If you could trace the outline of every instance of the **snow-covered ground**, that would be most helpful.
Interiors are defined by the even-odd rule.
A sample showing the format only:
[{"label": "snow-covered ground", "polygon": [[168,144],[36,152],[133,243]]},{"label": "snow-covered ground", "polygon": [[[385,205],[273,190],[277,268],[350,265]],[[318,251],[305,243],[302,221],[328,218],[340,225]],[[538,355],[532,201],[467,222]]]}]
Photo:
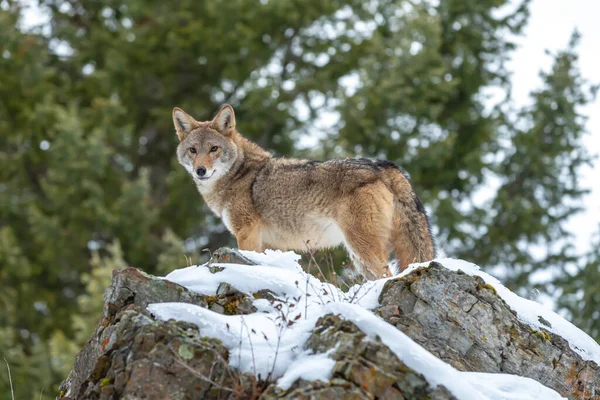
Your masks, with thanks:
[{"label": "snow-covered ground", "polygon": [[[220,283],[227,282],[239,290],[250,293],[269,288],[279,299],[273,303],[258,298],[254,302],[258,312],[242,316],[226,316],[198,306],[182,303],[151,304],[148,308],[158,318],[165,320],[173,318],[196,324],[204,335],[220,339],[230,351],[230,363],[244,372],[253,372],[256,376],[277,378],[279,387],[287,388],[298,378],[327,381],[331,376],[334,363],[326,354],[311,354],[304,346],[312,331],[318,318],[327,314],[335,314],[353,322],[369,337],[378,336],[406,365],[422,374],[432,386],[443,385],[459,399],[557,399],[561,397],[554,391],[533,380],[512,375],[461,372],[437,358],[400,331],[369,311],[378,306],[378,298],[387,278],[356,286],[346,293],[305,273],[297,262],[299,256],[291,252],[266,251],[266,254],[243,252],[245,256],[260,264],[256,266],[232,264],[216,264],[224,270],[211,274],[206,265],[189,267],[174,271],[165,278],[200,294],[215,295]],[[537,303],[519,297],[511,292],[491,276],[481,271],[474,264],[452,259],[439,259],[439,263],[452,270],[461,270],[468,274],[480,276],[495,288],[497,292],[518,315],[522,321],[537,329],[545,329],[562,336],[570,343],[571,348],[584,358],[600,364],[600,346],[586,334],[550,310]],[[412,266],[401,274],[408,274],[425,264]],[[551,323],[552,327],[540,324],[539,316]]]}]

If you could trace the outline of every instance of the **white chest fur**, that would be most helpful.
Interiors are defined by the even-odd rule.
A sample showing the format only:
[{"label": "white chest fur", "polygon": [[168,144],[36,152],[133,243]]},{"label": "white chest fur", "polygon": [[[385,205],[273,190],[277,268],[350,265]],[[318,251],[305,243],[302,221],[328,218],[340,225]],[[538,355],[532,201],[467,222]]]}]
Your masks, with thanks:
[{"label": "white chest fur", "polygon": [[224,208],[221,213],[221,217],[224,224],[228,230],[232,233],[233,233],[229,210],[226,208]]}]

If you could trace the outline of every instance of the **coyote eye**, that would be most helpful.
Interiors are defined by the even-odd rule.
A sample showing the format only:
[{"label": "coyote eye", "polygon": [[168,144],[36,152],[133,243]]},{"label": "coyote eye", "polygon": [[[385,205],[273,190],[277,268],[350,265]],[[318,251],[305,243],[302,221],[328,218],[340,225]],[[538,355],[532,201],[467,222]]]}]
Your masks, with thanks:
[{"label": "coyote eye", "polygon": [[216,152],[218,150],[218,146],[212,146],[209,152]]},{"label": "coyote eye", "polygon": [[189,149],[190,153],[196,154],[194,153],[196,153],[196,149],[194,147],[190,147]]}]

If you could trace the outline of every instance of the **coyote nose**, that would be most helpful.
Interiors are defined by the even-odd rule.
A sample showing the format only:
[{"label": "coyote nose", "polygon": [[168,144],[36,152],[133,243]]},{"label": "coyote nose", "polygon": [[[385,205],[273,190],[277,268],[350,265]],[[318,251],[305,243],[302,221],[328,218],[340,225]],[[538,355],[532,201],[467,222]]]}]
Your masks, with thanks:
[{"label": "coyote nose", "polygon": [[196,173],[199,177],[203,177],[206,173],[206,168],[202,167],[198,167],[197,169],[196,167]]}]

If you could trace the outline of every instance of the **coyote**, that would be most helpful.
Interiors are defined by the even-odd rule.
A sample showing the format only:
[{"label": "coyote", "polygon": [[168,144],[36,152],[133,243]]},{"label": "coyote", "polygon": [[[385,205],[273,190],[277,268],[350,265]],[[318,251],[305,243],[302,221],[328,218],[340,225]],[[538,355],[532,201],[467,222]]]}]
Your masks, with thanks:
[{"label": "coyote", "polygon": [[234,110],[230,105],[224,105],[212,121],[199,122],[179,108],[173,109],[173,120],[180,143],[177,149],[178,161],[191,175],[198,190],[211,210],[222,219],[228,230],[235,235],[240,249],[261,252],[268,248],[272,249],[305,251],[344,245],[358,271],[367,279],[377,279],[391,275],[387,265],[389,255],[394,250],[401,270],[410,263],[427,261],[435,258],[435,247],[426,211],[402,170],[392,162],[360,158],[338,159],[323,162],[310,160],[276,157],[237,132]]}]

